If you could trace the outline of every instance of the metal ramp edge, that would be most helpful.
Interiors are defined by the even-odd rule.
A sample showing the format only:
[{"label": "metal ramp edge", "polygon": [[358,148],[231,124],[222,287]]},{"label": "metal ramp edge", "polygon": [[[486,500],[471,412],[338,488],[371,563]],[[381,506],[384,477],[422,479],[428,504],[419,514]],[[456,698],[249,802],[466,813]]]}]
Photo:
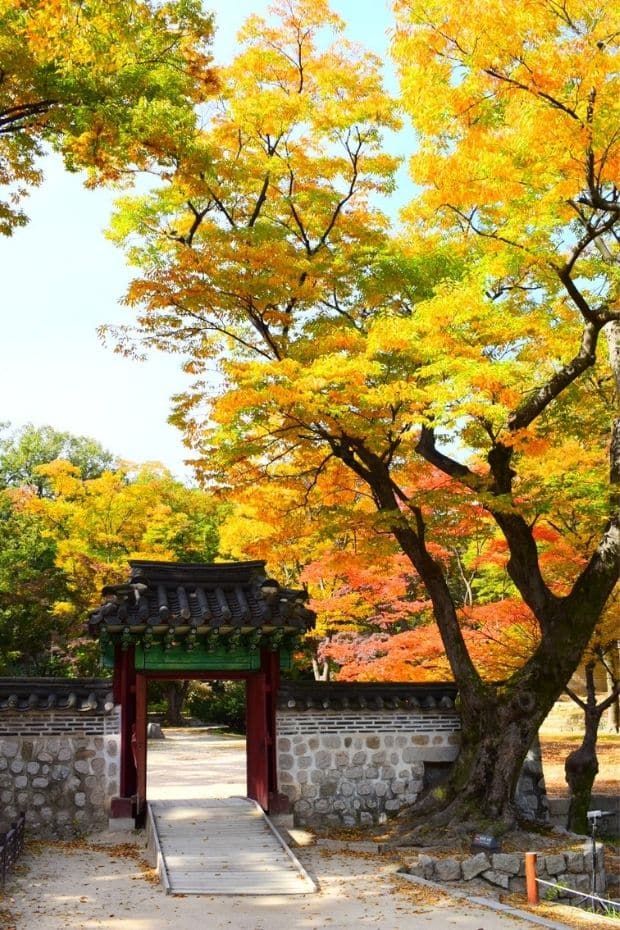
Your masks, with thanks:
[{"label": "metal ramp edge", "polygon": [[[165,844],[158,828],[157,807],[162,806],[161,802],[148,802],[146,823],[147,835],[147,855],[149,863],[157,872],[166,894],[241,895],[283,895],[316,893],[319,885],[310,876],[277,829],[256,801],[245,797],[228,798],[232,802],[245,802],[267,828],[277,845],[278,851],[283,854],[290,863],[289,877],[295,878],[298,882],[297,887],[278,887],[269,887],[269,881],[262,883],[262,887],[242,887],[228,888],[219,886],[208,890],[183,887],[183,890],[174,887],[173,873],[166,860]],[[194,801],[183,799],[177,803],[182,806],[194,803],[198,807],[208,807],[210,802],[204,800]],[[266,852],[265,863],[269,865],[269,859],[274,853]],[[169,811],[174,806],[167,801],[166,806]],[[226,802],[219,800],[218,806]],[[234,816],[231,811],[231,821]]]},{"label": "metal ramp edge", "polygon": [[151,804],[147,803],[146,831],[147,841],[147,860],[150,866],[156,870],[166,894],[170,894],[170,883],[164,857],[162,852],[160,839],[153,813],[151,809]]}]

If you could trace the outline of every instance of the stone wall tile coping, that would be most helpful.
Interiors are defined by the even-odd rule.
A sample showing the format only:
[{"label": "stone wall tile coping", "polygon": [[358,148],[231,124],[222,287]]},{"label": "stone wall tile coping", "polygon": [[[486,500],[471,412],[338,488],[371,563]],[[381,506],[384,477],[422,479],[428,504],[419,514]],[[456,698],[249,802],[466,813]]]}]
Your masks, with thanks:
[{"label": "stone wall tile coping", "polygon": [[69,712],[95,715],[110,714],[114,709],[110,679],[11,678],[0,677],[0,721],[5,714],[22,716],[26,718],[41,718],[44,714]]}]

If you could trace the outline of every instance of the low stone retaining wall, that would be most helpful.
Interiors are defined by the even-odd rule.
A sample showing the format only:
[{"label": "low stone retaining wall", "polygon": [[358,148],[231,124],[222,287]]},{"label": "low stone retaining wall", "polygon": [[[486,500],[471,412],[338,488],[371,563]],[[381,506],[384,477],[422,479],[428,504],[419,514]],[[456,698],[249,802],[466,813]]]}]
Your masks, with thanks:
[{"label": "low stone retaining wall", "polygon": [[[406,864],[403,871],[420,878],[438,882],[468,882],[478,878],[499,889],[525,894],[525,858],[523,853],[479,852],[463,858],[451,857],[436,857],[422,853]],[[543,852],[537,854],[537,878],[555,884],[555,889],[541,884],[539,891],[541,899],[551,899],[562,902],[574,903],[574,897],[562,894],[562,887],[585,893],[591,890],[592,863],[593,857],[591,842],[587,841],[565,851]],[[604,864],[604,846],[597,844],[596,890],[600,893],[606,890],[606,878]]]},{"label": "low stone retaining wall", "polygon": [[31,836],[67,838],[93,829],[104,829],[107,825],[107,810],[109,799],[118,792],[119,713],[112,701],[109,682],[96,680],[20,680],[0,679],[0,832],[6,830],[21,810],[26,813],[26,829]]}]

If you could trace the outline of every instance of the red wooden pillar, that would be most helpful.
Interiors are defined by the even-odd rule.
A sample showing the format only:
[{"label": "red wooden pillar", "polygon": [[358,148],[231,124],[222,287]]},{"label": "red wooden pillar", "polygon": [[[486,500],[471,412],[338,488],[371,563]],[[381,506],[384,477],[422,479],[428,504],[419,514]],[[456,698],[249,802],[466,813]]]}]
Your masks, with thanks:
[{"label": "red wooden pillar", "polygon": [[265,811],[269,811],[269,784],[267,711],[266,696],[266,675],[261,671],[248,677],[246,684],[246,717],[247,739],[246,745],[247,773],[247,788],[248,796],[256,801]]},{"label": "red wooden pillar", "polygon": [[119,645],[115,649],[114,680],[114,697],[121,709],[119,780],[119,797],[112,799],[111,817],[129,817],[133,815],[132,800],[136,793],[137,783],[136,765],[132,748],[132,738],[135,734],[136,714],[136,679],[134,661],[134,646],[123,649]]},{"label": "red wooden pillar", "polygon": [[279,651],[263,649],[261,653],[261,670],[265,673],[266,681],[267,750],[268,782],[268,789],[270,801],[269,808],[272,812],[277,812],[279,808],[278,798],[277,755],[276,710],[277,696],[280,680],[280,658]]},{"label": "red wooden pillar", "polygon": [[136,791],[137,797],[136,814],[138,824],[143,820],[146,809],[147,769],[147,676],[139,673],[136,677],[136,693],[135,760],[137,773],[136,784]]}]

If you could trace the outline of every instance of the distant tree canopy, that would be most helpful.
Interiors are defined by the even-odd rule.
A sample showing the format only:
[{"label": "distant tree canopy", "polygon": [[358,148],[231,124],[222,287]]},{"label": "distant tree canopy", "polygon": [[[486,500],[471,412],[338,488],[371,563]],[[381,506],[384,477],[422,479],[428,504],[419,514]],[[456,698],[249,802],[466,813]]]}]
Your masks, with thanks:
[{"label": "distant tree canopy", "polygon": [[37,427],[31,424],[15,429],[7,423],[0,425],[0,488],[32,486],[40,497],[51,493],[48,479],[38,470],[40,466],[58,459],[66,460],[78,468],[80,476],[85,479],[98,477],[104,470],[113,468],[117,464],[113,455],[102,447],[100,443],[90,438],[59,431],[50,426]]},{"label": "distant tree canopy", "polygon": [[211,561],[218,555],[218,530],[222,509],[207,492],[185,486],[160,465],[135,466],[118,462],[94,440],[58,432],[50,427],[36,428],[29,426],[12,434],[1,448],[0,481],[0,673],[8,671],[44,674],[93,673],[97,669],[96,645],[82,636],[88,612],[98,604],[103,585],[125,581],[130,558],[158,559],[165,561]]},{"label": "distant tree canopy", "polygon": [[148,0],[92,0],[86,4],[70,0],[40,3],[33,0],[0,0],[0,186],[7,192],[0,202],[0,233],[9,235],[28,220],[20,204],[31,185],[40,183],[42,175],[39,159],[49,145],[61,153],[69,170],[87,169],[92,183],[120,180],[126,171],[142,168],[166,159],[173,138],[181,138],[192,130],[195,118],[193,104],[214,90],[214,80],[208,48],[212,33],[212,21],[198,0],[177,0],[161,3]]}]

